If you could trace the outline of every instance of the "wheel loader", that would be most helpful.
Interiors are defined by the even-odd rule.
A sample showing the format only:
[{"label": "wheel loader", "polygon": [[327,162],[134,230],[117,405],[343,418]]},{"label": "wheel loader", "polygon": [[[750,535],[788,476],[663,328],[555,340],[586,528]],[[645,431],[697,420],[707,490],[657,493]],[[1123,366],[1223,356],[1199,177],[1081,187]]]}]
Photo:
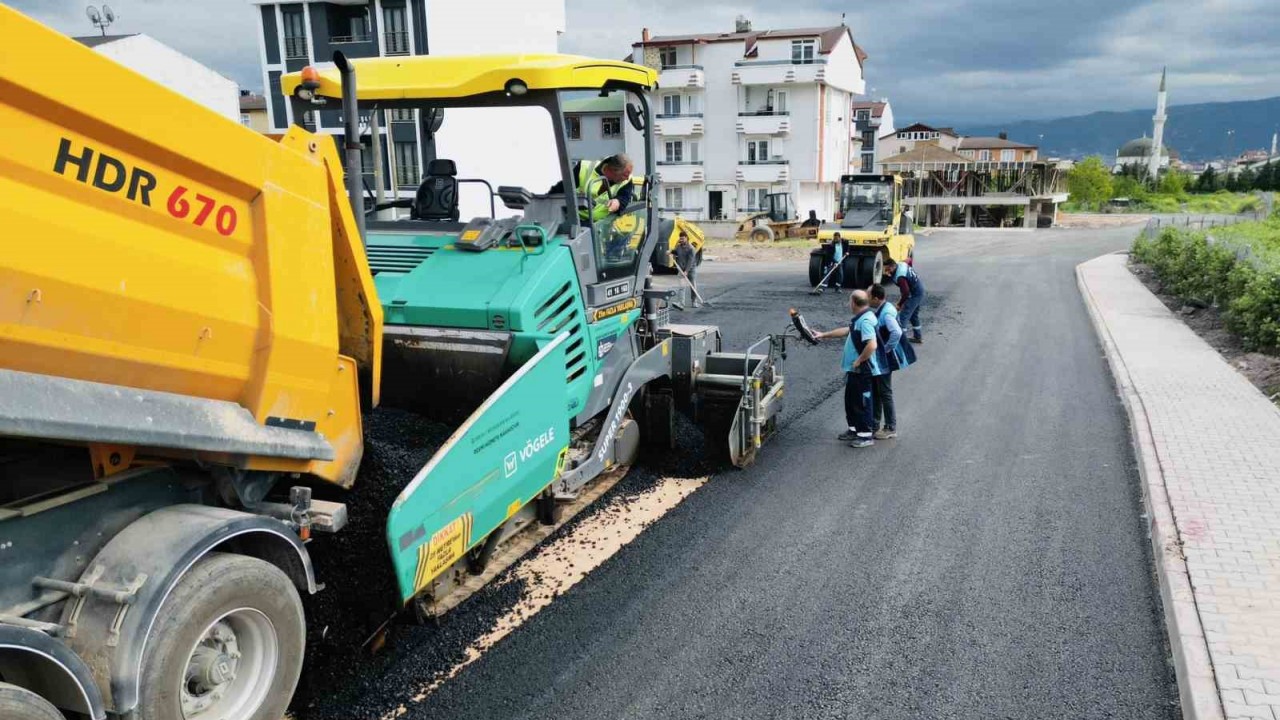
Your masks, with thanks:
[{"label": "wheel loader", "polygon": [[[340,496],[357,479],[364,443],[361,414],[381,404],[456,419],[449,440],[403,486],[385,518],[385,546],[400,608],[438,615],[528,546],[529,528],[552,524],[596,494],[591,489],[624,471],[643,443],[670,445],[674,412],[686,412],[708,432],[709,443],[737,466],[748,464],[773,427],[783,399],[779,338],[763,335],[744,351],[726,352],[716,328],[667,322],[668,292],[651,288],[647,261],[660,237],[647,201],[595,222],[587,194],[575,192],[565,142],[562,93],[592,91],[625,94],[630,122],[653,144],[647,127],[656,72],[643,66],[564,55],[334,59],[334,63],[284,76],[282,85],[300,119],[304,109],[340,110],[349,132],[358,138],[361,112],[412,108],[443,112],[442,124],[513,108],[537,111],[553,130],[520,140],[555,148],[547,175],[562,182],[560,194],[491,179],[502,209],[460,219],[454,172],[469,167],[437,142],[428,175],[398,221],[363,199],[360,173],[345,173],[332,137],[294,126],[276,142],[216,114],[1,5],[0,26],[13,41],[0,50],[0,209],[10,241],[0,258],[0,704],[7,720],[126,717],[130,720],[279,720],[298,682],[307,637],[301,596],[322,591],[307,544],[316,534],[340,532],[349,518]],[[359,143],[346,143],[345,168],[361,167]]]},{"label": "wheel loader", "polygon": [[[880,281],[883,275],[884,261],[889,258],[910,264],[913,260],[914,238],[910,217],[903,212],[903,186],[901,177],[894,175],[842,175],[840,189],[840,216],[836,222],[823,224],[816,234],[821,245],[810,252],[808,275],[810,286],[817,287],[828,277],[828,283],[840,278],[844,288],[865,288]],[[841,245],[842,272],[831,273],[835,262],[837,241]]]}]

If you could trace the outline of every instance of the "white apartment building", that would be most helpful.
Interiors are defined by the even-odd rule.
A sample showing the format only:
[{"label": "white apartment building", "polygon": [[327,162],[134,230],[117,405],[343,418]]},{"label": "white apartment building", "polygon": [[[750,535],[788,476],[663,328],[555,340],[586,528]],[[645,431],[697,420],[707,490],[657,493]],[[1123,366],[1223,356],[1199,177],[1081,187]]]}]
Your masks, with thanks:
[{"label": "white apartment building", "polygon": [[[863,62],[866,56],[855,43],[848,26],[784,30],[754,31],[740,18],[737,31],[730,33],[650,37],[647,28],[641,41],[633,46],[633,60],[659,70],[659,90],[654,96],[654,135],[659,188],[658,203],[666,216],[677,213],[692,219],[733,219],[742,213],[762,209],[767,193],[790,192],[793,208],[803,218],[812,210],[827,219],[835,215],[840,175],[851,172],[852,97],[864,91]],[[641,135],[628,127],[626,147],[638,164],[644,159]]]},{"label": "white apartment building", "polygon": [[879,141],[896,134],[893,112],[888,99],[877,101],[855,100],[852,105],[853,117],[853,158],[851,162],[854,172],[868,174],[880,172],[877,166],[878,161],[885,156],[884,149],[886,144]]}]

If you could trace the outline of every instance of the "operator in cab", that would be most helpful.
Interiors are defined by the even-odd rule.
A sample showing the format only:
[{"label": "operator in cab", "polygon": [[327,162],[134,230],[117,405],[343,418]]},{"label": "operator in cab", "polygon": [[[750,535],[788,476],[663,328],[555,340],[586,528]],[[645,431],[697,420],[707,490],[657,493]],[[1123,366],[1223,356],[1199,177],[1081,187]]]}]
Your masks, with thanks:
[{"label": "operator in cab", "polygon": [[[595,223],[604,219],[611,213],[619,213],[633,201],[634,185],[630,180],[634,164],[624,152],[596,161],[580,160],[573,166],[575,189],[588,195],[591,201],[591,208],[579,208],[579,215],[582,220]],[[563,193],[563,182],[551,188],[551,193]]]}]

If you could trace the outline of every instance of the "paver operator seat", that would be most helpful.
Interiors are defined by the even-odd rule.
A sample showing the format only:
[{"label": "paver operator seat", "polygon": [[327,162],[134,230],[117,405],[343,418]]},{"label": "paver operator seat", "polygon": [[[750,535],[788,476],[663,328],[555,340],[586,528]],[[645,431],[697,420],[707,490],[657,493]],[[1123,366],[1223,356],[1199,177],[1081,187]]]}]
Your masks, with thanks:
[{"label": "paver operator seat", "polygon": [[458,197],[458,184],[456,164],[452,159],[434,159],[428,163],[426,176],[418,188],[411,211],[411,218],[421,220],[439,220],[458,221],[460,216]]}]

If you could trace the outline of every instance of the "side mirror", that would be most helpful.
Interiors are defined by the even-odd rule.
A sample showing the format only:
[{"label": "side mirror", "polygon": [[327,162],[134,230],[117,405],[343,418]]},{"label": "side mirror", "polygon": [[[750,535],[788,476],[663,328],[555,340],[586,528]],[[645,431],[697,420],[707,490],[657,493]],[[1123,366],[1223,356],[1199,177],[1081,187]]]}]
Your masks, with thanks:
[{"label": "side mirror", "polygon": [[645,114],[636,103],[628,103],[626,107],[626,113],[629,121],[633,128],[640,132],[644,132],[647,125]]}]

